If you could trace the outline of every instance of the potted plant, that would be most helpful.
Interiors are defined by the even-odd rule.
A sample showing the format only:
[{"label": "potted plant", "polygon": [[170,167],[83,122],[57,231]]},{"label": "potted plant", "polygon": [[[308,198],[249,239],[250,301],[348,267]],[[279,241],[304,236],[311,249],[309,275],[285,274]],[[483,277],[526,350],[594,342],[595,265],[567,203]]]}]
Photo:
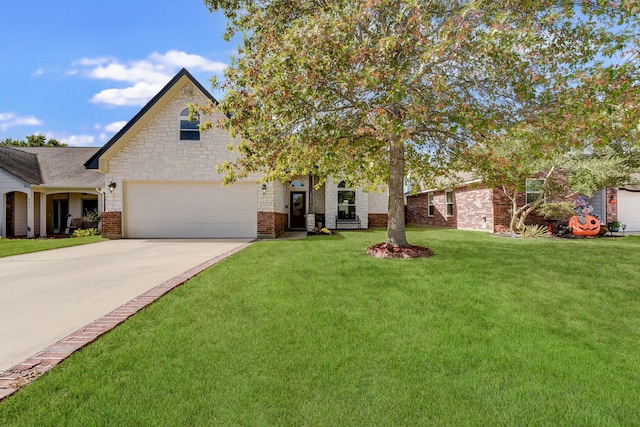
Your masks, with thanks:
[{"label": "potted plant", "polygon": [[620,230],[621,224],[618,220],[610,222],[607,225],[608,229],[613,232],[617,232]]}]

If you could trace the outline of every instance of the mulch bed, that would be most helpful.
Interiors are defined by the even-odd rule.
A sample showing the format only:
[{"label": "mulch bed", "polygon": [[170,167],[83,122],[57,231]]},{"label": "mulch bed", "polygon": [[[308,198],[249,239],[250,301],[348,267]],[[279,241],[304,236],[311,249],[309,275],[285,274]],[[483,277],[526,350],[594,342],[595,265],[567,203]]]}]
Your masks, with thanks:
[{"label": "mulch bed", "polygon": [[384,258],[426,258],[434,255],[433,251],[426,247],[411,245],[407,247],[394,245],[390,245],[385,242],[373,245],[367,248],[367,254],[375,257]]}]

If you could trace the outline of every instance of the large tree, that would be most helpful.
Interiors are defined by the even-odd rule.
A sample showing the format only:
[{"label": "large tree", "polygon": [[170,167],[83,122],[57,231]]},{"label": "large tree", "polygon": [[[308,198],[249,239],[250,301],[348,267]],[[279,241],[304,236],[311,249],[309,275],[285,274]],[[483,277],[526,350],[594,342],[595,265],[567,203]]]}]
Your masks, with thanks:
[{"label": "large tree", "polygon": [[30,147],[66,147],[67,145],[57,140],[52,138],[47,140],[45,135],[36,134],[26,136],[26,141],[22,140],[17,140],[9,138],[4,138],[6,139],[0,141],[0,146],[7,146]]},{"label": "large tree", "polygon": [[510,131],[513,124],[529,120],[558,103],[558,95],[581,79],[598,58],[617,54],[628,42],[628,16],[633,16],[635,1],[583,1],[503,0],[434,1],[414,0],[269,0],[204,0],[211,11],[222,10],[228,18],[227,38],[242,33],[238,56],[233,59],[220,86],[226,93],[218,107],[230,117],[222,125],[241,139],[239,160],[221,166],[229,181],[252,172],[261,172],[266,180],[285,180],[314,170],[319,176],[334,175],[354,184],[389,185],[388,245],[408,246],[404,220],[403,178],[408,171],[425,182],[447,173],[469,145]]}]

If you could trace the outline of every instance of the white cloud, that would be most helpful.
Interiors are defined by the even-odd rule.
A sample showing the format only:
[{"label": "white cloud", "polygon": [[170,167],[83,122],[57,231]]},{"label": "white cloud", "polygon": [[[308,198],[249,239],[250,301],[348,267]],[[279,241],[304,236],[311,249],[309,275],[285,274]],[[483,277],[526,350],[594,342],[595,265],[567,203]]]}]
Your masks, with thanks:
[{"label": "white cloud", "polygon": [[160,54],[155,52],[150,55],[150,58],[158,63],[166,65],[170,67],[184,68],[202,71],[217,72],[222,72],[227,66],[227,64],[217,61],[211,61],[201,56],[174,50],[172,50],[162,54]]},{"label": "white cloud", "polygon": [[127,82],[130,83],[165,83],[172,78],[172,74],[163,71],[156,66],[146,62],[140,61],[129,66],[117,63],[112,63],[105,66],[99,66],[90,71],[90,76],[97,79],[102,79]]},{"label": "white cloud", "polygon": [[91,102],[96,103],[101,103],[119,106],[130,106],[143,105],[152,97],[161,90],[164,84],[152,84],[141,82],[127,88],[119,89],[107,89],[100,92],[92,97]]},{"label": "white cloud", "polygon": [[38,126],[42,125],[42,121],[38,119],[34,116],[20,116],[14,113],[9,112],[7,113],[0,113],[0,130],[5,131],[11,127],[24,126]]},{"label": "white cloud", "polygon": [[79,147],[86,146],[90,146],[94,144],[95,140],[95,136],[85,135],[71,135],[61,140],[70,146],[75,146]]},{"label": "white cloud", "polygon": [[104,131],[115,133],[121,130],[127,123],[127,121],[117,121],[104,126]]},{"label": "white cloud", "polygon": [[186,68],[194,72],[203,72],[220,73],[226,68],[227,64],[217,61],[212,61],[202,56],[175,50],[171,50],[164,53],[153,52],[147,59],[123,63],[115,58],[106,57],[84,58],[74,62],[74,70],[70,71],[71,74],[80,74],[90,78],[124,83],[130,86],[106,89],[94,95],[91,102],[119,106],[142,106],[152,97],[182,68]]},{"label": "white cloud", "polygon": [[51,132],[45,132],[47,139],[55,139],[66,144],[71,147],[85,147],[94,145],[96,138],[90,135],[70,135],[61,133]]},{"label": "white cloud", "polygon": [[98,141],[102,143],[107,141],[127,124],[127,121],[119,121],[113,122],[105,125],[99,124],[94,124],[93,129],[99,132]]}]

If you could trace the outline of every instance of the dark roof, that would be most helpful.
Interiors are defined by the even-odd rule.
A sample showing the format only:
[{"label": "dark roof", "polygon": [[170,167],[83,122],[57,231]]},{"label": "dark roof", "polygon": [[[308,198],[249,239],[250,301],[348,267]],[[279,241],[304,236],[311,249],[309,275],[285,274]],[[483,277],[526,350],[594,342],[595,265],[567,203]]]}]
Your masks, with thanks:
[{"label": "dark roof", "polygon": [[201,91],[210,99],[217,104],[217,100],[183,67],[167,84],[164,88],[149,101],[123,128],[117,133],[96,153],[85,163],[86,168],[91,169],[98,169],[99,165],[99,158],[114,144],[139,120],[184,76],[185,76]]},{"label": "dark roof", "polygon": [[102,187],[104,183],[104,174],[94,170],[87,170],[83,164],[100,149],[97,147],[0,147],[0,168],[33,185],[45,185],[49,187]]},{"label": "dark roof", "polygon": [[25,152],[14,147],[0,147],[0,168],[19,179],[29,184],[33,184],[37,185],[43,183],[37,158],[35,154]]}]

